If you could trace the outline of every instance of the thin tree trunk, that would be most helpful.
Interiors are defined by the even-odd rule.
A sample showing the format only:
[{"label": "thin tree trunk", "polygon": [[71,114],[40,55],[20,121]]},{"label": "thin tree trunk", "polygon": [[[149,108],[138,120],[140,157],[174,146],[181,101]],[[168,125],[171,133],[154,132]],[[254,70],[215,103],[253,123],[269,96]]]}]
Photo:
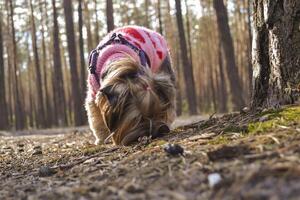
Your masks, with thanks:
[{"label": "thin tree trunk", "polygon": [[80,85],[77,71],[76,48],[73,19],[73,14],[72,1],[70,0],[64,0],[63,3],[65,18],[66,29],[67,39],[68,49],[71,78],[72,92],[72,98],[74,102],[73,106],[74,118],[75,125],[77,126],[85,124],[84,112],[82,99],[79,85]]},{"label": "thin tree trunk", "polygon": [[0,115],[0,130],[3,129],[7,129],[8,127],[8,115],[6,99],[5,77],[4,63],[3,40],[3,36],[2,28],[3,24],[2,19],[3,19],[2,10],[0,10],[0,106],[1,110]]},{"label": "thin tree trunk", "polygon": [[252,65],[252,58],[251,60],[252,54],[252,36],[251,19],[251,4],[252,0],[247,0],[247,20],[248,34],[249,38],[248,43],[248,69],[249,87],[250,95],[251,97],[252,87],[252,76],[253,72]]},{"label": "thin tree trunk", "polygon": [[11,40],[10,35],[10,25],[9,27],[10,22],[10,18],[8,1],[6,0],[5,3],[5,9],[7,13],[6,16],[6,20],[7,28],[3,30],[7,36],[7,40],[5,40],[5,46],[7,57],[6,61],[7,59],[8,75],[8,83],[7,81],[8,87],[8,102],[9,120],[9,127],[14,124],[13,117],[14,113],[13,109],[14,105],[13,94],[13,83],[14,83],[12,78],[13,76],[11,61],[11,54],[10,50],[12,45],[10,45]]},{"label": "thin tree trunk", "polygon": [[184,73],[185,85],[189,107],[189,113],[192,114],[197,114],[197,105],[196,101],[195,84],[193,74],[193,69],[190,61],[188,58],[187,52],[187,48],[185,34],[182,17],[181,7],[181,3],[180,0],[175,0],[176,6],[176,16],[178,29],[180,41],[181,54],[182,62],[182,66],[184,66],[185,67],[183,71]]},{"label": "thin tree trunk", "polygon": [[44,12],[43,5],[41,4],[45,3],[46,5],[46,2],[40,1],[39,4],[40,4],[39,7],[42,18],[41,19],[41,26],[42,44],[42,55],[43,55],[42,59],[43,71],[43,77],[44,81],[43,86],[44,86],[45,102],[45,117],[46,121],[45,123],[46,127],[48,127],[52,125],[52,110],[50,102],[50,96],[48,88],[48,84],[47,61],[47,57],[45,39],[45,27],[44,29],[45,23],[43,16],[46,15],[48,15]]},{"label": "thin tree trunk", "polygon": [[106,9],[107,25],[107,32],[109,32],[113,30],[114,28],[114,24],[113,9],[113,1],[111,0],[106,0]]},{"label": "thin tree trunk", "polygon": [[39,56],[37,46],[36,32],[35,21],[34,17],[33,10],[32,0],[29,0],[30,11],[31,19],[31,31],[32,45],[34,56],[34,63],[35,67],[36,77],[37,83],[36,81],[37,92],[37,96],[38,100],[37,104],[37,108],[39,116],[37,116],[38,120],[39,120],[38,127],[45,127],[45,117],[44,102],[42,86],[42,81],[40,65]]},{"label": "thin tree trunk", "polygon": [[16,129],[24,129],[25,126],[24,121],[24,116],[20,99],[19,90],[19,86],[18,88],[19,82],[18,83],[19,79],[18,75],[19,73],[18,65],[18,61],[16,45],[15,29],[14,24],[14,18],[13,20],[14,12],[13,4],[12,0],[9,0],[10,4],[10,17],[11,23],[10,21],[12,33],[12,39],[13,57],[12,61],[13,59],[14,82],[13,86],[15,87],[13,89],[15,93],[14,108],[15,106],[15,125]]},{"label": "thin tree trunk", "polygon": [[59,34],[59,30],[57,18],[57,14],[56,9],[55,0],[52,0],[53,16],[53,63],[54,67],[53,74],[53,83],[54,83],[53,87],[53,91],[55,102],[55,110],[57,123],[60,127],[66,125],[66,111],[65,96],[63,80],[62,69],[60,53],[60,48],[59,43],[60,45]]},{"label": "thin tree trunk", "polygon": [[[31,71],[32,65],[32,63],[30,54],[28,54],[27,67],[27,75],[28,81],[29,103],[29,110],[30,112],[28,113],[29,117],[29,127],[32,128],[34,127],[34,113],[32,112],[33,110],[34,104],[33,100],[32,87],[32,80],[34,79],[31,74],[32,74],[32,69]],[[29,43],[27,43],[27,51],[30,52],[29,45]]]},{"label": "thin tree trunk", "polygon": [[171,15],[169,14],[171,10],[170,3],[169,1],[164,1],[166,6],[166,10],[164,11],[167,13],[163,13],[165,28],[165,34],[167,38],[171,42],[169,42],[171,54],[172,62],[176,72],[176,85],[177,89],[176,102],[176,110],[177,116],[181,115],[182,113],[182,94],[180,86],[181,75],[180,68],[180,51],[178,47],[179,43],[175,41],[178,37],[174,32],[174,25],[173,20]]},{"label": "thin tree trunk", "polygon": [[223,0],[213,0],[214,10],[215,8],[217,18],[217,22],[219,33],[220,40],[222,43],[222,47],[224,51],[225,54],[226,64],[227,73],[229,78],[231,93],[232,93],[232,101],[234,105],[234,109],[237,110],[237,109],[241,109],[245,104],[242,94],[242,87],[241,82],[238,75],[238,70],[235,62],[234,51],[233,43],[232,39],[228,22],[228,19],[227,10],[224,4]]},{"label": "thin tree trunk", "polygon": [[219,103],[220,103],[219,107],[219,111],[222,113],[226,113],[227,111],[227,97],[226,84],[224,72],[223,67],[224,69],[223,65],[222,52],[221,48],[222,48],[220,43],[219,41],[218,55],[218,59],[219,75],[219,79],[218,81],[220,82],[219,86],[220,84]]},{"label": "thin tree trunk", "polygon": [[145,0],[144,4],[145,16],[144,22],[144,26],[149,28],[149,0]]},{"label": "thin tree trunk", "polygon": [[47,81],[45,80],[48,90],[47,95],[48,100],[51,100],[47,102],[49,102],[49,106],[50,110],[48,108],[48,114],[50,118],[51,126],[55,125],[56,116],[55,113],[55,108],[54,104],[55,104],[54,98],[53,87],[54,84],[53,79],[53,68],[54,70],[53,64],[54,63],[50,61],[53,61],[53,45],[49,45],[49,44],[53,44],[53,31],[53,27],[49,20],[48,11],[47,13],[48,7],[47,8],[48,3],[52,4],[51,3],[51,1],[49,2],[47,0],[43,0],[43,6],[44,16],[43,14],[44,21],[44,25],[52,34],[48,37],[50,38],[49,42],[45,41],[45,46],[48,46],[48,48],[46,48],[46,61],[47,65],[46,65],[48,68],[46,76],[47,76]]},{"label": "thin tree trunk", "polygon": [[66,121],[68,125],[73,124],[74,124],[74,120],[73,107],[74,102],[71,95],[72,86],[71,81],[71,76],[69,72],[69,68],[67,62],[66,54],[67,50],[61,43],[60,45],[61,53],[62,67],[63,71],[64,89],[65,93],[66,111]]},{"label": "thin tree trunk", "polygon": [[300,0],[294,0],[268,1],[260,0],[254,0],[253,9],[254,9],[253,50],[253,78],[254,87],[251,106],[254,109],[258,107],[275,107],[286,104],[294,103],[300,95],[299,89],[300,81],[300,66],[299,62],[300,58],[300,33],[299,29],[300,19]]},{"label": "thin tree trunk", "polygon": [[9,8],[8,1],[6,0],[5,3],[5,9],[7,10],[6,21],[7,27],[6,32],[5,32],[8,37],[8,40],[5,41],[5,47],[7,55],[7,59],[8,75],[8,103],[9,109],[8,107],[9,115],[9,126],[13,125],[14,123],[13,117],[14,113],[13,109],[14,105],[13,94],[13,76],[14,78],[13,71],[11,61],[11,54],[10,49],[12,45],[9,44],[11,40],[9,36],[11,35],[10,32],[10,26],[9,28],[10,21]]},{"label": "thin tree trunk", "polygon": [[[90,14],[88,6],[88,0],[83,0],[84,4],[84,11],[85,21],[84,19],[86,29],[87,31],[87,41],[88,51],[93,51],[91,50],[95,48],[94,45],[95,45],[93,41],[91,30],[91,23],[90,23],[91,21]],[[100,41],[96,41],[96,43],[98,42]]]},{"label": "thin tree trunk", "polygon": [[[100,42],[99,35],[99,21],[100,21],[98,17],[98,13],[97,0],[94,0],[95,8],[94,12],[95,14],[95,42],[98,43]],[[78,13],[79,11],[79,4],[81,8],[82,6],[82,0],[79,0],[78,5]],[[82,17],[82,7],[81,9],[81,19]],[[79,16],[79,13],[78,14]],[[82,22],[82,19],[81,20]],[[81,26],[82,28],[82,25]]]},{"label": "thin tree trunk", "polygon": [[[78,23],[79,41],[80,59],[81,84],[81,96],[83,97],[85,96],[86,84],[86,71],[84,55],[84,45],[83,36],[83,32],[82,27],[83,29],[82,12],[82,0],[78,0]],[[95,33],[98,34],[100,33]],[[95,2],[96,4],[96,1]]]},{"label": "thin tree trunk", "polygon": [[159,0],[157,0],[157,11],[158,15],[159,27],[159,33],[162,34],[163,34],[162,22],[161,15],[161,1]]},{"label": "thin tree trunk", "polygon": [[209,72],[209,77],[210,87],[212,102],[211,101],[213,108],[214,113],[217,109],[216,96],[216,92],[214,83],[213,72],[214,74],[213,70],[213,66],[210,66],[211,71],[210,69]]},{"label": "thin tree trunk", "polygon": [[191,64],[192,65],[193,65],[192,52],[191,38],[190,33],[190,23],[189,14],[189,10],[187,2],[187,0],[185,0],[186,12],[186,19],[187,35],[188,46],[189,52],[189,57]]}]

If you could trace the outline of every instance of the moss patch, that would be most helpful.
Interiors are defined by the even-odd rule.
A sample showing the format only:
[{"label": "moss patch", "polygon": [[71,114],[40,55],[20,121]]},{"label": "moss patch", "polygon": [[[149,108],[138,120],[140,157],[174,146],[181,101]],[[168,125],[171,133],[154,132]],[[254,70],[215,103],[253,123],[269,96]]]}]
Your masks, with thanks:
[{"label": "moss patch", "polygon": [[248,130],[250,134],[255,134],[260,133],[271,130],[278,127],[279,126],[291,126],[296,125],[300,123],[300,106],[295,106],[291,107],[287,107],[282,109],[276,110],[272,110],[266,111],[261,113],[261,119],[265,119],[258,122],[250,123],[249,122],[248,129]]},{"label": "moss patch", "polygon": [[221,136],[216,137],[209,141],[208,144],[211,145],[227,144],[229,144],[231,140],[230,138],[225,135],[221,135]]}]

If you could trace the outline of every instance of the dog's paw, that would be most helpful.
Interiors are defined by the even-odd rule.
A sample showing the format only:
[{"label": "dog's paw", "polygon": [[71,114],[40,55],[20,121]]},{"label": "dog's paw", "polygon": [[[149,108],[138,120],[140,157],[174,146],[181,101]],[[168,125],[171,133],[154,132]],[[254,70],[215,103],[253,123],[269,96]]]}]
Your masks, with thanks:
[{"label": "dog's paw", "polygon": [[98,138],[97,137],[94,143],[96,145],[100,145],[104,143],[103,140],[101,140]]}]

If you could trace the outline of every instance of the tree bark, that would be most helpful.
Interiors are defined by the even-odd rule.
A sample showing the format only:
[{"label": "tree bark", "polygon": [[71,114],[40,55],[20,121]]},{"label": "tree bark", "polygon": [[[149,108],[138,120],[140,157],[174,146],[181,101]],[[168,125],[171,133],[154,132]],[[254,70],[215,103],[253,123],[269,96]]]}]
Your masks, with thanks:
[{"label": "tree bark", "polygon": [[192,66],[187,54],[187,49],[185,33],[183,24],[181,8],[181,4],[180,0],[175,0],[176,6],[176,16],[178,29],[179,35],[180,45],[181,51],[182,65],[184,68],[183,70],[184,74],[185,84],[185,88],[187,93],[187,97],[189,106],[189,113],[192,114],[197,114],[197,105],[196,100],[195,85]]},{"label": "tree bark", "polygon": [[35,20],[33,12],[33,9],[32,0],[29,0],[30,13],[31,25],[31,33],[32,45],[34,56],[34,63],[36,75],[36,85],[38,102],[37,103],[37,108],[39,116],[37,116],[38,123],[38,127],[45,127],[45,117],[44,102],[42,86],[42,80],[41,73],[39,56],[37,46],[36,29],[35,24]]},{"label": "tree bark", "polygon": [[296,0],[278,0],[274,1],[258,0],[254,0],[253,4],[254,14],[254,21],[252,57],[253,67],[253,89],[251,107],[254,109],[258,107],[275,107],[286,104],[294,103],[299,95],[300,77],[300,33],[299,29],[300,25],[300,1]]},{"label": "tree bark", "polygon": [[57,115],[55,119],[57,120],[57,125],[62,126],[66,125],[66,111],[65,96],[63,80],[62,67],[60,54],[60,48],[59,43],[60,45],[59,34],[59,30],[57,18],[57,14],[56,9],[55,0],[52,0],[53,18],[53,63],[54,67],[53,74],[53,91],[55,103],[54,102],[55,108],[55,114]]},{"label": "tree bark", "polygon": [[85,124],[84,112],[82,99],[80,91],[78,73],[77,74],[76,48],[73,19],[73,14],[72,1],[70,0],[64,0],[63,3],[65,18],[67,40],[69,59],[70,71],[71,75],[72,95],[73,104],[74,120],[76,126],[82,125]]},{"label": "tree bark", "polygon": [[106,0],[106,9],[107,25],[107,32],[109,32],[113,30],[114,28],[114,24],[113,9],[113,1],[111,0]]},{"label": "tree bark", "polygon": [[2,29],[3,23],[2,21],[3,17],[1,9],[0,11],[0,106],[1,110],[0,115],[0,131],[1,129],[3,130],[8,128],[8,113],[6,99],[5,76],[4,64],[4,60],[3,41],[3,34]]},{"label": "tree bark", "polygon": [[229,27],[228,20],[227,10],[224,4],[223,0],[213,0],[213,4],[216,14],[217,18],[217,22],[220,40],[222,44],[223,51],[225,55],[226,64],[226,68],[229,79],[230,84],[230,88],[232,95],[232,101],[234,105],[234,109],[237,110],[242,108],[245,104],[245,102],[242,95],[242,87],[241,82],[238,75],[238,71],[235,60],[233,42]]}]

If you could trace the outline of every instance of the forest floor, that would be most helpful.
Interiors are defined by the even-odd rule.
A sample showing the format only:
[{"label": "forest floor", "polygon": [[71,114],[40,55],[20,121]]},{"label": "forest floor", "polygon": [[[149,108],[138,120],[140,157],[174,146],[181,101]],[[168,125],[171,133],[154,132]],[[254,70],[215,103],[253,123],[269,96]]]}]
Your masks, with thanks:
[{"label": "forest floor", "polygon": [[[176,199],[180,200],[209,199],[300,199],[300,105],[294,105],[275,110],[264,110],[257,113],[244,112],[227,114],[220,117],[211,116],[205,120],[178,126],[169,134],[151,141],[143,140],[138,144],[127,147],[117,147],[110,144],[98,146],[93,145],[94,140],[87,128],[72,129],[62,132],[58,131],[52,134],[44,131],[41,135],[38,131],[33,135],[13,136],[3,133],[0,137],[0,199]],[[179,144],[184,150],[183,154],[171,155],[165,151],[167,143]]]}]

